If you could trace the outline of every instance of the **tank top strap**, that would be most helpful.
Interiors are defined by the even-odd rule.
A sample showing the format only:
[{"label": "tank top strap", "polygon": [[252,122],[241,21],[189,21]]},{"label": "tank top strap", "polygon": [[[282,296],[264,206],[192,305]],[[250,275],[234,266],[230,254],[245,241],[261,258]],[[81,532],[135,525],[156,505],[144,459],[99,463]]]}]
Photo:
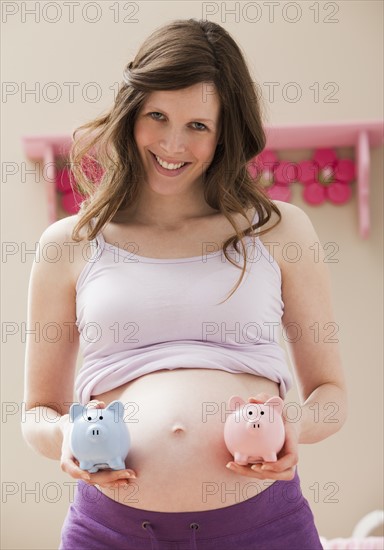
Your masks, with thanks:
[{"label": "tank top strap", "polygon": [[[97,247],[101,254],[105,246],[105,240],[103,235],[101,231],[99,231],[93,240],[91,240],[92,243],[96,243]],[[92,229],[95,227],[97,221],[96,218],[91,218],[90,222]]]},{"label": "tank top strap", "polygon": [[252,225],[256,224],[258,222],[259,218],[258,212],[257,211],[255,207],[255,211],[252,221]]}]

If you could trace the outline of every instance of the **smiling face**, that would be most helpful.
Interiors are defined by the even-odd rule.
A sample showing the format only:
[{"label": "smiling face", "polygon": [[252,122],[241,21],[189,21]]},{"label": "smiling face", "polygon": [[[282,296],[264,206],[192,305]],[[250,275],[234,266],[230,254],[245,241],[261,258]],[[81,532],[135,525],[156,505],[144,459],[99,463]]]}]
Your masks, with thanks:
[{"label": "smiling face", "polygon": [[[200,83],[181,90],[157,91],[150,94],[137,116],[134,129],[134,136],[147,176],[147,183],[154,192],[166,195],[185,192],[197,183],[201,183],[203,174],[213,160],[219,135],[220,98],[213,84]],[[155,156],[160,157],[161,166]],[[185,164],[179,168],[180,163]]]}]

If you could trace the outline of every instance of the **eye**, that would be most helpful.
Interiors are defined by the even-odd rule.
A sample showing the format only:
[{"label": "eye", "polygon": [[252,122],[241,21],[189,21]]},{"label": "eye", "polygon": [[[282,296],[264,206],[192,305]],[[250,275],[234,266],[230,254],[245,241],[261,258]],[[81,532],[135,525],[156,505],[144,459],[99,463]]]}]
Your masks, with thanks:
[{"label": "eye", "polygon": [[103,416],[100,416],[99,419],[102,420],[103,420]]},{"label": "eye", "polygon": [[248,412],[248,413],[250,416],[253,415],[253,411],[251,410],[249,411]]},{"label": "eye", "polygon": [[150,112],[149,115],[151,118],[154,118],[154,120],[160,120],[156,117],[152,117],[152,115],[157,115],[164,116],[161,113],[157,112]]},{"label": "eye", "polygon": [[[162,120],[162,118],[164,115],[158,111],[150,111],[152,112],[148,113],[148,116],[154,120]],[[203,132],[208,129],[202,122],[192,122],[192,125],[197,125],[197,129],[196,126],[194,128],[200,132]]]},{"label": "eye", "polygon": [[92,421],[92,417],[88,417],[89,422],[91,419]]},{"label": "eye", "polygon": [[264,415],[264,411],[261,411],[260,414],[263,415]]},{"label": "eye", "polygon": [[203,126],[203,128],[195,128],[199,131],[203,131],[207,129],[207,127],[203,124],[198,122],[194,122],[191,124],[197,124],[201,126]]}]

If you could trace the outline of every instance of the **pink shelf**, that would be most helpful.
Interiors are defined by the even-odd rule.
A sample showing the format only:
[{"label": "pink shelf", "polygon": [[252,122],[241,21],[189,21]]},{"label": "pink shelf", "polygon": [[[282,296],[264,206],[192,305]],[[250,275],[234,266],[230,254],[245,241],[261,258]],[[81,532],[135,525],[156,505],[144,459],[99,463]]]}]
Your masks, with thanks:
[{"label": "pink shelf", "polygon": [[[359,231],[362,238],[367,238],[370,230],[369,182],[370,174],[370,148],[381,146],[384,142],[384,121],[380,120],[372,121],[335,122],[300,125],[266,125],[267,143],[266,148],[274,150],[309,149],[331,147],[354,147],[357,172]],[[55,195],[55,177],[56,173],[55,158],[67,156],[69,151],[72,140],[68,134],[50,134],[35,136],[22,136],[22,140],[25,154],[29,159],[43,162],[49,214],[49,222],[53,223],[57,218]]]},{"label": "pink shelf", "polygon": [[268,141],[268,148],[275,149],[303,149],[333,147],[347,147],[357,145],[361,132],[367,132],[369,139],[370,147],[380,146],[384,141],[384,121],[363,121],[349,122],[320,123],[304,125],[281,125],[277,126],[271,125],[266,126]]},{"label": "pink shelf", "polygon": [[362,238],[368,238],[370,229],[369,181],[370,175],[370,148],[381,146],[384,142],[384,121],[370,121],[327,123],[289,126],[267,126],[267,148],[276,150],[291,149],[305,149],[335,147],[354,147],[357,172],[357,182],[359,225],[359,231]]}]

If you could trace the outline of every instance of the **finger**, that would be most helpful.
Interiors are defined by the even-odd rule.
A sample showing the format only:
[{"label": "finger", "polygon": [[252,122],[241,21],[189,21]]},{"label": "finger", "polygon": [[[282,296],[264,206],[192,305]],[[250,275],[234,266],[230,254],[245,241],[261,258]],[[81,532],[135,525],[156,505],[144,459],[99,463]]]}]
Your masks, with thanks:
[{"label": "finger", "polygon": [[95,400],[91,400],[86,406],[86,408],[105,408],[105,402],[103,401]]},{"label": "finger", "polygon": [[262,480],[293,480],[295,473],[295,468],[293,467],[287,469],[281,472],[271,471],[266,471],[261,469],[262,464],[248,465],[244,466],[231,462],[227,464],[231,467],[228,468],[235,473],[248,477],[256,478]]},{"label": "finger", "polygon": [[258,473],[263,479],[284,480],[293,480],[295,473],[295,468],[296,467],[292,466],[280,471],[263,469],[261,464],[256,464],[251,466],[251,470]]},{"label": "finger", "polygon": [[295,466],[298,462],[298,457],[297,453],[292,452],[288,452],[283,456],[275,462],[266,463],[262,465],[262,471],[273,472],[282,472],[286,470]]},{"label": "finger", "polygon": [[91,480],[91,475],[86,471],[81,469],[71,458],[67,457],[62,457],[60,462],[61,470],[76,479],[82,479],[85,481]]},{"label": "finger", "polygon": [[256,478],[260,480],[271,480],[275,481],[280,480],[289,480],[293,479],[294,475],[294,471],[287,470],[283,472],[267,472],[260,469],[261,464],[253,465],[256,467],[254,468],[249,464],[245,466],[234,463],[230,463],[231,465],[229,469],[235,473],[244,476],[252,478]]},{"label": "finger", "polygon": [[124,479],[120,479],[113,482],[99,482],[85,481],[88,485],[111,489],[120,488],[125,488],[129,486],[130,484],[134,482],[134,480]]},{"label": "finger", "polygon": [[262,392],[253,397],[248,398],[248,402],[253,403],[264,403],[269,400],[272,396],[264,392]]},{"label": "finger", "polygon": [[[235,473],[248,477],[255,478],[263,480],[271,479],[269,473],[260,471],[260,469],[251,469],[250,464],[246,465],[240,465],[230,461],[229,469]],[[282,475],[274,472],[272,479],[278,479],[277,475],[278,476]]]},{"label": "finger", "polygon": [[125,470],[116,470],[118,471],[110,470],[100,470],[92,474],[91,475],[91,482],[102,485],[107,484],[115,483],[119,480],[127,482],[131,479],[133,480],[137,477],[134,471],[130,469]]},{"label": "finger", "polygon": [[234,462],[229,462],[226,466],[228,469],[235,473],[249,477],[261,479],[264,479],[263,474],[260,472],[254,471],[250,469],[249,465],[240,465]]}]

